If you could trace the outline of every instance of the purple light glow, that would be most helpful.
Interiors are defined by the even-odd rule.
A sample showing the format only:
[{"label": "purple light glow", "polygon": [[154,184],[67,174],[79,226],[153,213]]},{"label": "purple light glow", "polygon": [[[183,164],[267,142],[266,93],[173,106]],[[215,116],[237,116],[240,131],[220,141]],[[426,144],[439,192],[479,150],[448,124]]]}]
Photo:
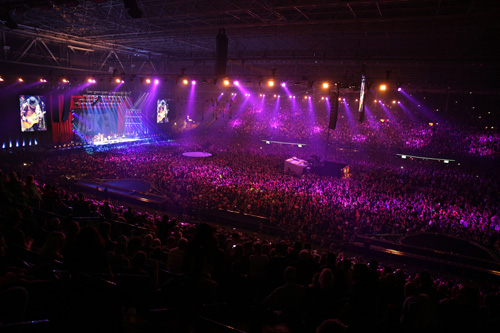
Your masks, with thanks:
[{"label": "purple light glow", "polygon": [[286,83],[284,82],[282,82],[281,85],[282,87],[286,87]]},{"label": "purple light glow", "polygon": [[155,79],[154,82],[156,85],[159,84],[159,80],[157,79]]},{"label": "purple light glow", "polygon": [[196,81],[194,80],[192,80],[191,83],[192,85],[196,85]]},{"label": "purple light glow", "polygon": [[233,84],[235,86],[239,86],[239,81],[234,81]]},{"label": "purple light glow", "polygon": [[273,121],[270,123],[271,127],[271,128],[276,129],[280,126],[280,123],[277,121]]},{"label": "purple light glow", "polygon": [[402,88],[400,87],[396,90],[399,92],[403,91],[402,90]]},{"label": "purple light glow", "polygon": [[241,125],[242,121],[240,119],[237,119],[230,121],[230,124],[233,128],[238,127]]}]

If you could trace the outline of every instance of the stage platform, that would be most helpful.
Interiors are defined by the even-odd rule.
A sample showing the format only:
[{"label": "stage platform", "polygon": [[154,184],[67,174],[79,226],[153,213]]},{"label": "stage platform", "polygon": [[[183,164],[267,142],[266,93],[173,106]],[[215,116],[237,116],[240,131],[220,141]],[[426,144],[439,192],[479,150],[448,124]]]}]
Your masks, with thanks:
[{"label": "stage platform", "polygon": [[149,144],[157,141],[158,140],[151,137],[123,137],[117,136],[119,137],[114,137],[110,139],[106,139],[94,140],[83,144],[83,148],[88,152],[97,151],[106,151],[110,150],[114,148],[119,148],[136,145]]},{"label": "stage platform", "polygon": [[128,179],[122,179],[120,180],[81,180],[77,181],[76,185],[83,188],[102,194],[112,196],[116,198],[124,198],[136,200],[144,203],[148,203],[160,205],[166,201],[167,197],[164,195],[150,193],[153,187],[147,182],[142,180]]},{"label": "stage platform", "polygon": [[98,146],[109,145],[113,145],[123,143],[134,143],[144,141],[148,139],[144,138],[134,138],[122,137],[118,137],[116,138],[99,140],[93,141],[90,145]]}]

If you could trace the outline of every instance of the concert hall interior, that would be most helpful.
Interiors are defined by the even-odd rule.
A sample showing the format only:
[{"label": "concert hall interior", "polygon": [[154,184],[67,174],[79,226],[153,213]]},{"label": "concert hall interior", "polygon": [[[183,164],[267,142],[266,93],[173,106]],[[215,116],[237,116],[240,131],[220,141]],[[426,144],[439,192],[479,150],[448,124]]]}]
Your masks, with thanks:
[{"label": "concert hall interior", "polygon": [[500,3],[496,1],[454,0],[46,0],[0,0],[0,331],[13,332],[272,332],[497,332],[500,322],[500,50]]}]

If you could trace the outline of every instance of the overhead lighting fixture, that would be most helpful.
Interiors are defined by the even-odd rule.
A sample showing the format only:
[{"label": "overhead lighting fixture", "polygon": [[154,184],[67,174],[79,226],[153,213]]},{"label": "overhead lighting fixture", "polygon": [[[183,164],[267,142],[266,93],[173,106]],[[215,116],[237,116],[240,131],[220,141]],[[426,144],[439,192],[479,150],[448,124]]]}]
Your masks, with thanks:
[{"label": "overhead lighting fixture", "polygon": [[268,86],[271,87],[275,86],[274,85],[274,80],[269,80],[268,82]]},{"label": "overhead lighting fixture", "polygon": [[223,84],[224,86],[228,86],[230,83],[228,79],[224,79]]},{"label": "overhead lighting fixture", "polygon": [[185,85],[186,85],[190,82],[186,79],[183,79],[182,83]]},{"label": "overhead lighting fixture", "polygon": [[379,88],[380,91],[386,91],[387,89],[387,85],[385,84],[381,84]]},{"label": "overhead lighting fixture", "polygon": [[324,82],[322,85],[323,89],[328,89],[329,87],[329,83],[328,82]]}]

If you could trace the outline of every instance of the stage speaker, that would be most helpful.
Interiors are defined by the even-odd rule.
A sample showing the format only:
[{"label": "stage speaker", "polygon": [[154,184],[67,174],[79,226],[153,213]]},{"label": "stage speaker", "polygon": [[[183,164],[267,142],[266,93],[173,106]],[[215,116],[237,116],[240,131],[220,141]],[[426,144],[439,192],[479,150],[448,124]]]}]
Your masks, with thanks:
[{"label": "stage speaker", "polygon": [[215,76],[218,77],[225,76],[226,74],[227,61],[228,51],[228,39],[225,33],[225,29],[221,28],[216,38],[216,51],[215,72]]},{"label": "stage speaker", "polygon": [[339,96],[339,95],[334,93],[333,95],[332,93],[332,98],[335,100],[335,104],[333,108],[333,110],[331,106],[330,114],[329,125],[328,129],[335,129],[336,127],[336,125],[338,116],[339,100],[338,102]]},{"label": "stage speaker", "polygon": [[71,104],[71,96],[64,96],[63,113],[61,118],[61,122],[66,122],[69,118],[69,113],[72,111],[70,110]]},{"label": "stage speaker", "polygon": [[365,117],[365,112],[363,107],[363,111],[359,113],[359,123],[362,123],[363,122]]}]

